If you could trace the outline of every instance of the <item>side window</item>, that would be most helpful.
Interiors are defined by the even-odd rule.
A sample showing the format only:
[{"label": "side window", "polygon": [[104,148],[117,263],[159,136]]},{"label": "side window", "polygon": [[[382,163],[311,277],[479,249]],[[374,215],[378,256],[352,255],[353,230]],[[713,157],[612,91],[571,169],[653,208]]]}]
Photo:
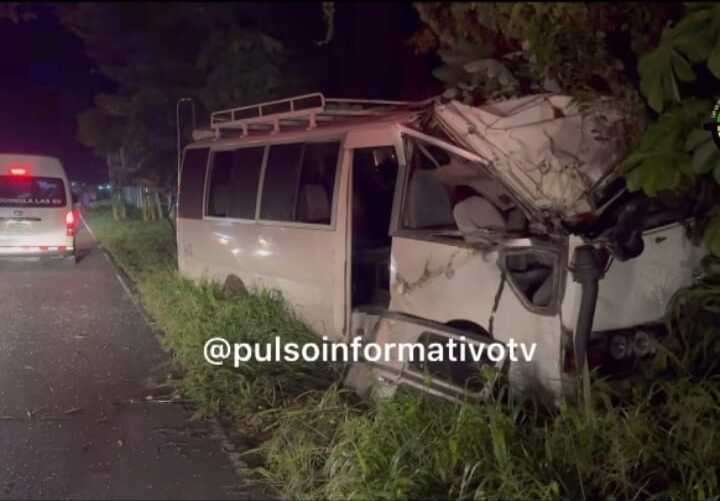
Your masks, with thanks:
[{"label": "side window", "polygon": [[405,190],[402,225],[404,229],[430,231],[436,236],[462,238],[469,242],[482,242],[485,234],[492,232],[525,232],[528,222],[525,214],[502,184],[477,162],[472,162],[434,145],[407,137],[405,143],[409,158],[408,171],[408,180]]},{"label": "side window", "polygon": [[300,165],[303,147],[302,143],[275,145],[270,147],[269,155],[265,175],[260,215],[261,219],[277,221],[294,221],[294,209],[297,201],[296,196],[300,175]]},{"label": "side window", "polygon": [[214,153],[209,185],[207,215],[215,217],[224,217],[244,219],[254,219],[255,215],[258,187],[264,152],[264,147],[255,147],[253,148],[245,148],[229,151],[219,151]]},{"label": "side window", "polygon": [[178,205],[178,215],[181,218],[192,219],[201,219],[203,214],[203,197],[206,171],[209,148],[191,148],[186,150],[182,169]]},{"label": "side window", "polygon": [[303,158],[297,204],[296,205],[295,220],[301,222],[330,225],[331,218],[333,198],[340,142],[328,142],[326,143],[306,143]]},{"label": "side window", "polygon": [[408,229],[449,230],[458,229],[453,215],[453,209],[452,200],[453,188],[439,176],[440,167],[450,162],[450,157],[448,153],[439,148],[413,141],[406,141],[409,156],[409,175],[403,214],[403,227]]},{"label": "side window", "polygon": [[306,144],[298,143],[271,146],[263,186],[263,193],[261,205],[260,218],[265,220],[309,223],[316,224],[330,224],[331,218],[334,189],[340,143],[336,142],[310,143]]},{"label": "side window", "polygon": [[531,247],[506,249],[501,253],[499,264],[506,276],[511,287],[524,305],[532,311],[547,314],[553,314],[556,310],[559,298],[560,268],[560,257],[558,253],[551,250]]}]

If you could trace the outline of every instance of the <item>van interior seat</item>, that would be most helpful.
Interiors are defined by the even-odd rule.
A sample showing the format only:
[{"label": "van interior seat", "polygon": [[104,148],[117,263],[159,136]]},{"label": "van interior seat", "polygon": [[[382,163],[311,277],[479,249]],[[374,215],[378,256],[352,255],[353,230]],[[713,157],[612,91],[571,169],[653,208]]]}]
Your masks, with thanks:
[{"label": "van interior seat", "polygon": [[435,177],[431,171],[415,170],[409,188],[408,213],[410,226],[414,228],[420,228],[438,226],[455,226],[451,203],[448,192],[442,183]]},{"label": "van interior seat", "polygon": [[230,187],[225,185],[219,185],[214,187],[212,201],[213,201],[212,214],[216,216],[224,217],[228,217],[231,199],[230,194]]},{"label": "van interior seat", "polygon": [[486,228],[505,229],[506,225],[505,219],[501,213],[491,202],[480,196],[473,196],[464,200],[456,205],[453,210],[453,215],[459,230],[464,234],[471,234],[482,228]]},{"label": "van interior seat", "polygon": [[319,184],[305,184],[301,190],[298,209],[298,219],[302,221],[317,222],[330,221],[331,217],[331,209],[329,197],[323,185]]}]

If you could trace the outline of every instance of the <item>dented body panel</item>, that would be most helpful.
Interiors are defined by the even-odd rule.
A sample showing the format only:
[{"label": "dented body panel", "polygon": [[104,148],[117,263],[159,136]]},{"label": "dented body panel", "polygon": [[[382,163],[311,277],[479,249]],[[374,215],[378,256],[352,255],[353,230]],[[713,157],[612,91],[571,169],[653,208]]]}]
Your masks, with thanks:
[{"label": "dented body panel", "polygon": [[[608,331],[661,321],[673,295],[680,288],[688,286],[692,283],[693,275],[705,253],[703,246],[693,244],[686,236],[686,230],[682,224],[676,223],[645,231],[643,235],[645,249],[640,257],[624,262],[613,260],[599,285],[599,292],[593,328],[594,332]],[[566,299],[563,305],[563,325],[572,330],[576,320],[575,314],[579,303],[579,285],[570,281],[567,285]],[[580,237],[571,237],[571,247],[582,244]]]},{"label": "dented body panel", "polygon": [[[501,271],[497,264],[498,252],[459,247],[439,243],[401,238],[394,238],[391,271],[392,296],[390,310],[416,315],[446,324],[455,321],[469,321],[485,329],[493,339],[506,343],[512,339],[527,346],[536,345],[533,363],[526,364],[519,362],[509,365],[510,379],[520,386],[541,382],[549,384],[555,391],[559,391],[560,371],[559,357],[561,340],[559,315],[538,315],[528,310],[507,285],[501,286]],[[389,324],[386,329],[393,330]]]},{"label": "dented body panel", "polygon": [[[398,386],[407,386],[428,392],[435,395],[460,401],[466,398],[481,400],[487,397],[501,371],[507,367],[507,357],[489,365],[494,369],[481,384],[471,388],[466,388],[443,379],[431,377],[410,360],[399,356],[393,359],[380,362],[366,361],[355,365],[346,380],[362,394],[368,395],[371,391],[392,394]],[[423,335],[429,334],[467,344],[486,348],[493,341],[491,337],[480,334],[470,334],[463,330],[419,316],[391,311],[378,311],[373,314],[356,313],[354,323],[368,328],[367,340],[383,345],[394,343],[418,343]],[[380,383],[380,388],[373,388],[373,383]]]},{"label": "dented body panel", "polygon": [[512,187],[516,193],[535,209],[550,211],[565,219],[584,213],[590,213],[596,208],[591,193],[613,170],[625,154],[624,134],[621,115],[610,108],[596,109],[581,113],[570,97],[546,94],[524,97],[478,107],[471,107],[455,101],[436,107],[436,115],[446,131],[465,147],[483,157],[497,175]]}]

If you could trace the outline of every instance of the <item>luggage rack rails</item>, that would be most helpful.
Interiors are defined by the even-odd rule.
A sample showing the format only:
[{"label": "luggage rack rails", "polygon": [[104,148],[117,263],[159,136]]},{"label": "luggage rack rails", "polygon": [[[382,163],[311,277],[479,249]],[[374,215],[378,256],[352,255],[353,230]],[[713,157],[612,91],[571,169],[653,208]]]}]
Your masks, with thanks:
[{"label": "luggage rack rails", "polygon": [[213,112],[210,117],[210,129],[217,140],[223,131],[229,130],[240,131],[246,136],[251,129],[266,131],[272,134],[279,132],[282,125],[305,125],[308,130],[317,127],[318,123],[336,120],[341,118],[356,117],[381,116],[400,111],[420,111],[433,101],[433,98],[423,101],[413,102],[403,101],[325,98],[322,93],[312,93],[279,100],[265,102],[248,106],[226,109]]}]

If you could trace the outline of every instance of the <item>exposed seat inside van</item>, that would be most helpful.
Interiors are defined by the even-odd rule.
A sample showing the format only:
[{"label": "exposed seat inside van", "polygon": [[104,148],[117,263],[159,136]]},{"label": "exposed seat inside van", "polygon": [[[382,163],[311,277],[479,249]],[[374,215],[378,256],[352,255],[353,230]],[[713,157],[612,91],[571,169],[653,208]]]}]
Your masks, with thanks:
[{"label": "exposed seat inside van", "polygon": [[506,224],[505,219],[499,210],[489,201],[483,197],[479,196],[473,196],[464,200],[456,205],[453,210],[453,214],[459,230],[464,234],[471,234],[481,228],[487,228],[506,229]]},{"label": "exposed seat inside van", "polygon": [[231,199],[230,192],[230,187],[226,185],[219,185],[214,187],[212,199],[212,206],[211,208],[213,216],[228,217],[229,215]]},{"label": "exposed seat inside van", "polygon": [[425,228],[447,226],[454,226],[455,222],[453,217],[452,208],[448,192],[442,183],[435,177],[431,171],[417,170],[413,175],[409,186],[408,215],[408,225],[412,228]]},{"label": "exposed seat inside van", "polygon": [[300,221],[315,223],[329,223],[331,218],[331,209],[329,197],[323,185],[317,184],[307,184],[302,187],[299,195],[297,219]]}]

